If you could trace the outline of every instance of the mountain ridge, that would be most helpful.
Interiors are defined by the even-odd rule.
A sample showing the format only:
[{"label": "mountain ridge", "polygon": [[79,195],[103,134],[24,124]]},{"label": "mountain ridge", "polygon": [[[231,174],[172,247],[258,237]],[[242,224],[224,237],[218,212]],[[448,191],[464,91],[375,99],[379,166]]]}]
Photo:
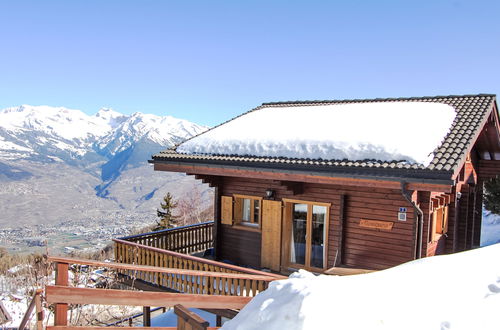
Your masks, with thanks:
[{"label": "mountain ridge", "polygon": [[[27,228],[31,231],[58,223],[63,225],[54,227],[79,235],[76,225],[109,223],[115,232],[126,234],[130,226],[153,221],[160,201],[167,191],[180,198],[188,195],[193,188],[202,184],[190,177],[175,173],[155,172],[147,162],[151,155],[204,131],[207,127],[170,116],[160,116],[136,112],[128,116],[109,108],[102,108],[92,115],[88,115],[79,110],[60,107],[22,105],[22,106],[0,109],[0,207],[4,211],[0,215],[0,246],[3,228]],[[201,190],[205,205],[210,203],[208,188],[203,186]],[[18,235],[11,231],[5,233],[6,237]],[[98,232],[88,236],[102,235]],[[23,238],[19,237],[18,241],[22,243]],[[33,235],[42,235],[34,231]]]}]

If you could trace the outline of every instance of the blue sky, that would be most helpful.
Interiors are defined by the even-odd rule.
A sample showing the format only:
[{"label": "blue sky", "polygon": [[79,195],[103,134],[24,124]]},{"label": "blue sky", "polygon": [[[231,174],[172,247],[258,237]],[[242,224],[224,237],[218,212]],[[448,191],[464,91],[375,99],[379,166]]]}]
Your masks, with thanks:
[{"label": "blue sky", "polygon": [[0,108],[23,104],[63,106],[80,109],[92,115],[103,105],[124,113],[141,112],[175,116],[208,125],[214,125],[268,101],[386,97],[486,93],[500,93],[500,1],[252,1],[21,1],[0,1]]}]

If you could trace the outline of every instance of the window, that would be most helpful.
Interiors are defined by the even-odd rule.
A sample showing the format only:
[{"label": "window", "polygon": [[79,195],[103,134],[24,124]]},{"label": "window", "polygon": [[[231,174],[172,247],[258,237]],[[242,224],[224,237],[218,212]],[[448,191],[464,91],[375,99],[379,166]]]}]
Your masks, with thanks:
[{"label": "window", "polygon": [[235,224],[258,227],[261,221],[261,212],[262,198],[253,196],[239,195],[234,195],[234,220]]},{"label": "window", "polygon": [[432,242],[436,241],[443,235],[447,233],[448,229],[448,205],[441,205],[436,203],[436,204],[433,208],[431,216],[431,234],[430,241]]}]

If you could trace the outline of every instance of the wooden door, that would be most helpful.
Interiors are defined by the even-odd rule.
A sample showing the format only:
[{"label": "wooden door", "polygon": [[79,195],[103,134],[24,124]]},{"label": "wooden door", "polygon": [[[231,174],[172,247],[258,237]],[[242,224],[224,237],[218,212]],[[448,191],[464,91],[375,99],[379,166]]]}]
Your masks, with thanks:
[{"label": "wooden door", "polygon": [[280,271],[281,247],[281,236],[282,214],[282,206],[281,202],[277,201],[263,200],[262,213],[262,222],[261,226],[262,232],[261,259],[261,267],[269,268],[274,271]]}]

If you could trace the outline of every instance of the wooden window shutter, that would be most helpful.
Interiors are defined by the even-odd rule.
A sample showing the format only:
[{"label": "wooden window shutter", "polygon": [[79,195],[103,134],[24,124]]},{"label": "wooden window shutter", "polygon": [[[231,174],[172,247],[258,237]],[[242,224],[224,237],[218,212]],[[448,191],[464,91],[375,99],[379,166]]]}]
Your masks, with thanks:
[{"label": "wooden window shutter", "polygon": [[436,227],[435,231],[436,233],[441,234],[443,233],[443,208],[439,208],[434,211],[436,214]]},{"label": "wooden window shutter", "polygon": [[438,222],[437,215],[437,210],[435,210],[432,212],[432,216],[431,220],[432,222],[431,229],[430,242],[432,242],[436,241],[437,237],[436,233],[437,227],[437,220]]},{"label": "wooden window shutter", "polygon": [[234,202],[234,209],[233,218],[235,222],[240,222],[242,221],[243,211],[243,198],[235,197]]},{"label": "wooden window shutter", "polygon": [[222,196],[221,199],[221,223],[224,224],[228,225],[232,225],[233,221],[233,198],[229,196]]},{"label": "wooden window shutter", "polygon": [[443,220],[443,233],[447,233],[448,231],[448,222],[449,212],[449,208],[447,205],[444,209]]}]

